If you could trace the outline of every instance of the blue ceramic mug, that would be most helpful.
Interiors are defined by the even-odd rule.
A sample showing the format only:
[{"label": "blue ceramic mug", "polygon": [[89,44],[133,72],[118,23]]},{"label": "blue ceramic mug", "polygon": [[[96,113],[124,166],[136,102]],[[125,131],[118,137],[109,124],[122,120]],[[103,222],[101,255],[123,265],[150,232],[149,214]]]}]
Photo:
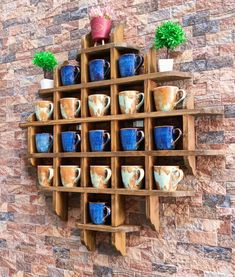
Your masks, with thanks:
[{"label": "blue ceramic mug", "polygon": [[[171,150],[175,148],[175,145],[176,143],[182,135],[182,131],[178,128],[174,128],[174,126],[158,126],[154,127],[154,137],[155,145],[158,150]],[[178,132],[178,136],[177,137],[175,136],[176,132]]]},{"label": "blue ceramic mug", "polygon": [[119,70],[121,77],[123,77],[134,76],[143,63],[144,61],[144,60],[143,56],[138,54],[131,53],[129,54],[125,54],[120,57],[118,61],[119,65]]},{"label": "blue ceramic mug", "polygon": [[109,215],[110,217],[111,211],[110,207],[106,206],[106,204],[102,202],[90,202],[89,205],[89,211],[91,220],[93,224],[104,224],[105,222],[105,220]]},{"label": "blue ceramic mug", "polygon": [[106,79],[109,73],[110,69],[110,64],[107,60],[101,59],[96,59],[89,62],[89,68],[90,80],[93,81],[98,81]]},{"label": "blue ceramic mug", "polygon": [[78,82],[78,78],[80,73],[80,68],[77,66],[69,65],[65,65],[63,66],[62,66],[60,71],[62,84],[65,86],[70,85],[76,84]]},{"label": "blue ceramic mug", "polygon": [[144,132],[139,130],[136,128],[124,128],[120,129],[120,134],[121,144],[124,151],[134,151],[138,149],[139,145],[144,138]]},{"label": "blue ceramic mug", "polygon": [[50,150],[53,144],[53,136],[49,133],[40,133],[35,135],[36,141],[36,146],[37,152],[42,153],[46,153],[50,152]]},{"label": "blue ceramic mug", "polygon": [[103,130],[92,130],[90,131],[89,132],[89,140],[91,148],[91,151],[103,151],[105,147],[110,140],[110,135],[107,131]]},{"label": "blue ceramic mug", "polygon": [[77,146],[80,141],[81,140],[80,135],[73,131],[65,131],[67,132],[62,132],[61,135],[62,145],[64,152],[76,152]]}]

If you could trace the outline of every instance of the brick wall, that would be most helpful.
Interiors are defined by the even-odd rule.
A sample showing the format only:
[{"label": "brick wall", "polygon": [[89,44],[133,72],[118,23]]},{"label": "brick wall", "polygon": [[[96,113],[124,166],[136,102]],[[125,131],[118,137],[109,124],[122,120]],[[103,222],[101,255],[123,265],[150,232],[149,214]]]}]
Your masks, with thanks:
[{"label": "brick wall", "polygon": [[[183,186],[187,189],[194,189],[198,195],[191,199],[163,199],[161,205],[161,226],[160,235],[152,231],[144,219],[144,202],[130,197],[126,203],[127,220],[141,223],[143,227],[140,233],[128,235],[126,257],[116,256],[106,236],[101,233],[98,237],[98,250],[91,254],[81,243],[79,233],[74,224],[79,216],[79,195],[70,196],[69,222],[62,222],[53,214],[50,195],[41,194],[36,187],[35,177],[35,169],[29,166],[19,155],[26,152],[26,132],[18,127],[19,122],[24,121],[33,110],[32,104],[37,97],[38,84],[42,76],[42,72],[31,65],[32,54],[37,50],[49,50],[55,53],[60,62],[67,59],[73,59],[80,44],[80,38],[89,30],[89,21],[87,15],[87,1],[65,0],[2,0],[0,4],[1,17],[0,24],[0,157],[0,276],[57,276],[100,276],[137,277],[172,276],[233,277],[235,260],[235,206],[234,202],[235,188],[235,103],[235,93],[234,89],[235,73],[234,57],[235,49],[235,33],[234,0],[194,0],[190,1],[174,0],[128,0],[110,1],[118,14],[118,19],[125,24],[126,36],[127,41],[138,44],[145,50],[151,45],[155,27],[166,19],[178,19],[185,28],[188,39],[187,43],[181,47],[182,53],[177,59],[177,68],[194,73],[194,81],[179,84],[195,95],[195,101],[197,107],[224,105],[225,117],[206,117],[197,119],[197,148],[225,149],[228,153],[225,158],[211,157],[198,157],[197,162],[198,177],[187,176]],[[90,0],[90,6],[100,1]]]}]

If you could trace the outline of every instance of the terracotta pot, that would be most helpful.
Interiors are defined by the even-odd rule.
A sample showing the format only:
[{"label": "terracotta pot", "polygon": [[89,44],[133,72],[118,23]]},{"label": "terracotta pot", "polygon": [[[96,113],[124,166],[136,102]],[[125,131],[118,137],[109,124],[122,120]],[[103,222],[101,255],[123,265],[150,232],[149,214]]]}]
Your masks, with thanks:
[{"label": "terracotta pot", "polygon": [[91,25],[91,33],[93,41],[96,42],[102,40],[107,40],[109,39],[109,35],[111,30],[112,21],[103,17],[96,17],[92,19],[90,23]]}]

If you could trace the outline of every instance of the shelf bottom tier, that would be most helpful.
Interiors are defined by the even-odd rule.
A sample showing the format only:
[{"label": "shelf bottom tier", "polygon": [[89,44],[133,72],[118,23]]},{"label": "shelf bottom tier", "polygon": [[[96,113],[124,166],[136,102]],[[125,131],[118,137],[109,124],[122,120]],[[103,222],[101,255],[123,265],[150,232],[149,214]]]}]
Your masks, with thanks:
[{"label": "shelf bottom tier", "polygon": [[130,225],[122,225],[114,227],[114,226],[107,225],[103,225],[87,224],[77,223],[76,226],[80,229],[92,231],[106,232],[113,233],[124,232],[124,233],[140,231],[140,226]]}]

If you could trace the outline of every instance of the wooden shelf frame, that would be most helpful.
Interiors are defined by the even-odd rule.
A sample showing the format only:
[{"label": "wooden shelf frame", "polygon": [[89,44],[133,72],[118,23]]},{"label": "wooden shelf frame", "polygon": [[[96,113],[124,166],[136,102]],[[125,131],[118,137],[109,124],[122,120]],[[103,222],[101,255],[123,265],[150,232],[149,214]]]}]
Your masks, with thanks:
[{"label": "wooden shelf frame", "polygon": [[[145,56],[145,61],[142,74],[120,79],[117,64],[117,60],[121,54],[129,52],[139,53],[139,48],[123,42],[123,26],[118,26],[111,35],[111,42],[101,46],[93,47],[90,34],[82,38],[82,48],[77,55],[81,65],[81,83],[71,86],[61,86],[60,75],[60,67],[57,68],[54,75],[55,87],[51,89],[39,91],[40,96],[51,99],[54,103],[53,120],[45,122],[37,122],[34,113],[30,116],[27,122],[20,124],[20,127],[28,129],[28,152],[27,157],[33,166],[39,165],[43,161],[49,158],[54,169],[53,186],[45,188],[39,187],[42,192],[53,192],[53,207],[57,215],[63,220],[67,220],[68,214],[68,193],[81,193],[81,222],[76,224],[81,231],[81,239],[89,250],[95,250],[96,246],[95,238],[96,232],[106,232],[111,233],[111,240],[113,245],[122,255],[126,255],[126,233],[140,231],[140,226],[125,226],[125,216],[124,201],[126,196],[135,196],[146,197],[146,216],[154,230],[159,231],[160,226],[159,197],[191,197],[196,194],[192,191],[163,192],[156,190],[153,179],[153,165],[162,157],[180,157],[191,173],[195,174],[195,158],[199,155],[224,155],[223,150],[199,150],[195,149],[194,117],[208,115],[223,115],[223,107],[204,108],[194,109],[193,98],[189,97],[184,108],[168,112],[156,112],[152,106],[153,99],[152,90],[161,82],[179,80],[186,80],[192,78],[191,73],[174,71],[170,72],[157,72],[156,63],[156,51],[151,49]],[[149,130],[152,130],[155,124],[155,119],[160,120],[179,120],[184,135],[181,141],[181,149],[166,151],[158,151],[154,149],[153,135],[146,136],[144,144],[139,151],[121,151],[119,139],[119,129],[127,123],[139,120],[143,121],[145,134],[149,134]],[[124,115],[119,113],[118,93],[124,86],[138,88],[142,88],[145,95],[144,111],[133,115]],[[140,190],[128,190],[121,187],[120,168],[123,162],[127,164],[132,162],[143,165],[145,169],[145,188]],[[101,118],[90,117],[87,102],[89,93],[102,88],[109,89],[111,97],[111,103],[110,114]],[[88,204],[91,198],[99,201],[99,197],[107,199],[112,208],[110,225],[95,225],[90,223],[88,211]],[[109,129],[111,136],[111,142],[109,151],[99,152],[90,152],[88,140],[88,131],[95,123]],[[89,175],[89,168],[90,164],[99,162],[109,164],[112,171],[111,187],[107,189],[96,189],[90,186]],[[109,55],[111,66],[110,79],[97,82],[89,82],[88,69],[89,60],[99,55]],[[59,167],[68,160],[80,165],[82,174],[79,187],[73,188],[66,188],[61,185]],[[75,129],[77,125],[81,125],[81,151],[73,153],[63,153],[61,148],[60,133],[67,128]],[[81,116],[71,120],[65,120],[61,118],[59,103],[60,98],[66,97],[66,95],[72,95],[81,99]],[[52,128],[54,139],[53,153],[36,153],[34,135],[44,128]]]}]

